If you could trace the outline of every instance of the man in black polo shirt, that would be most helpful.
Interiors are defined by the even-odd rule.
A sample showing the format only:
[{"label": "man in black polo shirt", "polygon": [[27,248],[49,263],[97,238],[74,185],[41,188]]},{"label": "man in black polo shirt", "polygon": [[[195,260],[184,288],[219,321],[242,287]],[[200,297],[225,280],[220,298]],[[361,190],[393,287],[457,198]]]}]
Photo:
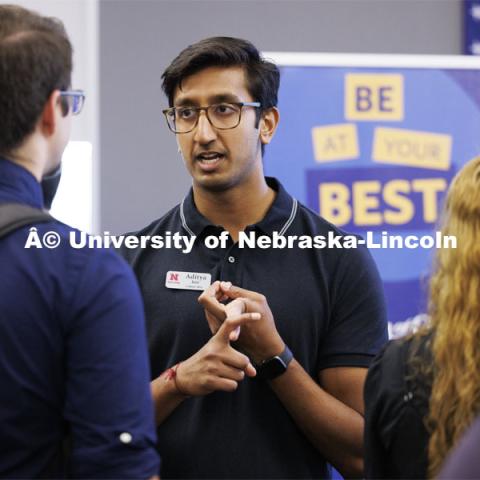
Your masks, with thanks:
[{"label": "man in black polo shirt", "polygon": [[[123,250],[139,280],[145,302],[152,374],[163,478],[329,478],[328,461],[348,477],[363,475],[363,386],[369,362],[388,338],[381,282],[367,249],[240,248],[238,241],[241,232],[272,236],[344,234],[291,197],[276,179],[263,177],[262,150],[273,138],[279,119],[277,97],[280,76],[276,66],[262,59],[254,46],[243,40],[223,37],[206,39],[184,49],[163,74],[163,87],[171,107],[164,111],[194,185],[179,206],[135,235],[165,237],[175,233],[196,239],[189,254],[177,248]],[[242,324],[241,330],[220,328],[224,318],[241,311],[261,313],[261,319]],[[224,243],[217,248],[207,248],[205,238],[215,236]],[[199,293],[211,284],[201,298],[207,316],[198,302]],[[227,299],[239,298],[225,307]]]}]

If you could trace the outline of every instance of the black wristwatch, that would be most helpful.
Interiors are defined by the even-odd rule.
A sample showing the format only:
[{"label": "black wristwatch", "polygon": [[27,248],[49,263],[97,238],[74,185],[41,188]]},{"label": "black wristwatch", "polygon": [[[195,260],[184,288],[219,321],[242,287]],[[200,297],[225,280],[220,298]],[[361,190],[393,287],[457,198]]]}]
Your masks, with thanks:
[{"label": "black wristwatch", "polygon": [[260,365],[256,365],[257,374],[257,378],[264,380],[271,380],[279,376],[284,373],[287,369],[289,364],[293,358],[293,355],[286,345],[285,348],[281,354],[273,357],[264,361]]}]

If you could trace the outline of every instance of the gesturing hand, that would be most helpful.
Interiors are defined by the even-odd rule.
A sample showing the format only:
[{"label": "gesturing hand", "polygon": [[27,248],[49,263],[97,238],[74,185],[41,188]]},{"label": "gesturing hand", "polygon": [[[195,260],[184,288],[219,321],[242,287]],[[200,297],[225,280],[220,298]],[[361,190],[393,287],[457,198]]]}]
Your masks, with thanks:
[{"label": "gesturing hand", "polygon": [[238,383],[244,379],[245,375],[252,377],[256,375],[255,369],[247,356],[234,349],[230,344],[232,336],[236,336],[235,332],[241,326],[259,321],[261,314],[255,313],[245,313],[226,319],[215,334],[204,347],[191,357],[180,364],[176,373],[176,379],[178,387],[184,394],[196,396],[205,395],[214,391],[233,391],[238,387]]},{"label": "gesturing hand", "polygon": [[[285,345],[277,330],[273,316],[265,296],[261,294],[234,286],[226,282],[214,282],[218,285],[213,284],[198,298],[205,310],[210,329],[214,332],[230,314],[236,314],[246,312],[258,312],[262,315],[260,321],[241,327],[241,333],[235,330],[235,337],[240,333],[238,340],[239,346],[258,364],[265,360],[281,353]],[[230,304],[225,305],[220,302],[226,298],[233,300]]]},{"label": "gesturing hand", "polygon": [[[227,315],[226,306],[220,302],[229,298],[223,294],[222,284],[225,289],[229,288],[232,284],[229,282],[224,282],[216,281],[201,293],[198,299],[199,303],[205,308],[205,313],[208,324],[212,334],[215,334],[223,323]],[[241,310],[239,314],[244,313]],[[206,307],[208,305],[208,310]]]}]

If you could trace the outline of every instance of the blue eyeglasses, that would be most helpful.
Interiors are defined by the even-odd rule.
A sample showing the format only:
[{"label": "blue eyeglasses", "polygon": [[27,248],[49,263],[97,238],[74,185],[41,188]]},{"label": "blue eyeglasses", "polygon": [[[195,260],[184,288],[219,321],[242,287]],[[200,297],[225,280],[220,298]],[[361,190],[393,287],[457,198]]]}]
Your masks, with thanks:
[{"label": "blue eyeglasses", "polygon": [[62,101],[62,106],[64,115],[66,115],[70,109],[72,114],[73,115],[78,115],[81,111],[83,107],[85,100],[85,94],[83,90],[70,90],[68,91],[60,91],[60,96],[65,98],[66,101]]}]

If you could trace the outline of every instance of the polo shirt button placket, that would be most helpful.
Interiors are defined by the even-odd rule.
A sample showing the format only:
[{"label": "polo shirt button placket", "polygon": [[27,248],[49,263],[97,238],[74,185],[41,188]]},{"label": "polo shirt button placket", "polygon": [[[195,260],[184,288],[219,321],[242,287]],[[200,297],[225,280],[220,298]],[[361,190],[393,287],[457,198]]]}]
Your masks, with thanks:
[{"label": "polo shirt button placket", "polygon": [[231,263],[231,264],[235,263],[236,260],[234,256],[229,256],[228,259],[229,263]]}]

